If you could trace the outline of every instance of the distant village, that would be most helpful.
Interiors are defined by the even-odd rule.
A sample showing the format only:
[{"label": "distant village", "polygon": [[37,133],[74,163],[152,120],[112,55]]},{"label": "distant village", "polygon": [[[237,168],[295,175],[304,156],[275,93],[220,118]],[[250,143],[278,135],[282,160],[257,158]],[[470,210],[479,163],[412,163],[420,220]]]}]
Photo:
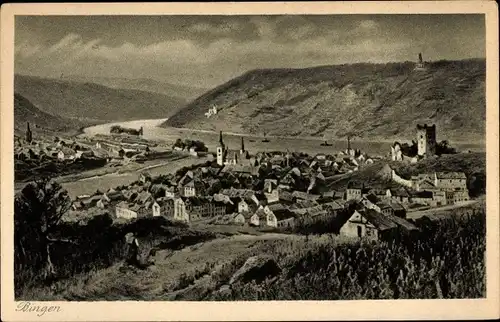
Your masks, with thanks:
[{"label": "distant village", "polygon": [[[408,209],[437,207],[462,203],[469,200],[466,175],[462,172],[446,173],[442,172],[422,173],[407,179],[402,178],[387,164],[375,175],[386,180],[388,187],[372,186],[366,183],[349,182],[346,187],[336,190],[331,178],[341,178],[358,170],[362,167],[381,161],[349,147],[335,155],[318,154],[313,156],[295,152],[259,152],[252,156],[246,149],[243,137],[239,149],[231,149],[225,144],[222,131],[215,154],[207,153],[207,163],[180,170],[176,173],[154,177],[146,172],[141,172],[136,182],[92,195],[79,196],[74,200],[71,212],[107,211],[114,214],[117,220],[129,220],[137,218],[163,216],[172,220],[193,224],[238,225],[270,229],[294,229],[301,226],[338,217],[344,218],[339,225],[339,233],[347,236],[377,239],[381,234],[398,229],[409,231],[417,229],[410,221],[406,220]],[[425,151],[421,157],[432,152],[427,135],[419,152]],[[185,150],[182,141],[178,140],[172,149]],[[422,127],[418,126],[417,134],[423,133]]]}]

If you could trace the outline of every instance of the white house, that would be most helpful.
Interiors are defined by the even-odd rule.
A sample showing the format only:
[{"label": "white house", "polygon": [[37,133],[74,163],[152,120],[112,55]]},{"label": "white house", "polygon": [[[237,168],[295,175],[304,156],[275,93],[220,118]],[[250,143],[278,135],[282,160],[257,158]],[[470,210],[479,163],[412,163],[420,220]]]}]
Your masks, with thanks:
[{"label": "white house", "polygon": [[116,216],[117,218],[132,219],[137,218],[137,212],[129,208],[127,204],[123,202],[117,205],[115,210],[116,212]]},{"label": "white house", "polygon": [[152,206],[153,217],[157,217],[161,215],[161,208],[159,204],[155,201]]}]

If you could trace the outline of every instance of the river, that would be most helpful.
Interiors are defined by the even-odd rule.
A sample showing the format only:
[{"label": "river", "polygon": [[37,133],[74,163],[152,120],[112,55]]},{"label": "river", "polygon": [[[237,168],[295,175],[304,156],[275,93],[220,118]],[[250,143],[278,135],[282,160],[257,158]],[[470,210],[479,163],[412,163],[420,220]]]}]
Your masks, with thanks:
[{"label": "river", "polygon": [[[335,154],[347,148],[347,142],[339,140],[328,140],[329,146],[320,146],[323,140],[319,138],[285,137],[268,137],[269,142],[262,142],[263,137],[233,133],[224,133],[223,138],[225,144],[231,149],[239,150],[241,145],[241,138],[244,138],[245,149],[252,153],[260,151],[286,151],[286,150],[311,154],[323,153],[328,154]],[[163,141],[169,145],[179,138],[184,139],[189,138],[203,141],[210,150],[214,152],[219,140],[219,132],[191,129],[169,128],[158,127],[167,119],[150,119],[97,125],[85,129],[82,135],[91,136],[98,134],[109,134],[111,126],[115,125],[119,125],[123,127],[139,129],[142,125],[143,129],[143,137],[146,139]],[[393,141],[375,141],[359,140],[353,137],[351,140],[351,148],[358,149],[368,154],[384,156],[390,154],[390,147]],[[485,151],[485,144],[467,144],[450,142],[451,145],[462,151]]]}]

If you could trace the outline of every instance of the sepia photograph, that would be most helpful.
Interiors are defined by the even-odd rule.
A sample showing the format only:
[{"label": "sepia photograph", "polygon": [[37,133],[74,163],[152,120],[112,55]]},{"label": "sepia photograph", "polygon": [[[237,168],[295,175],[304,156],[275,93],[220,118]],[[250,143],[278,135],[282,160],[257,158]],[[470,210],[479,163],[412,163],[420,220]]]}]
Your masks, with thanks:
[{"label": "sepia photograph", "polygon": [[[498,277],[487,275],[487,218],[498,215],[498,195],[487,189],[487,180],[498,181],[498,162],[494,173],[486,165],[498,160],[498,121],[487,118],[487,67],[489,63],[487,28],[498,28],[487,23],[487,6],[475,12],[312,12],[218,12],[87,14],[12,14],[12,72],[9,79],[9,111],[2,94],[2,129],[2,151],[2,229],[6,220],[11,228],[11,288],[15,311],[26,319],[49,318],[65,307],[51,302],[149,302],[216,303],[276,301],[417,300],[486,300],[489,278],[498,292]],[[498,227],[488,227],[497,244],[488,245],[498,261]],[[9,199],[3,193],[9,178]],[[7,156],[3,144],[11,145]]]}]

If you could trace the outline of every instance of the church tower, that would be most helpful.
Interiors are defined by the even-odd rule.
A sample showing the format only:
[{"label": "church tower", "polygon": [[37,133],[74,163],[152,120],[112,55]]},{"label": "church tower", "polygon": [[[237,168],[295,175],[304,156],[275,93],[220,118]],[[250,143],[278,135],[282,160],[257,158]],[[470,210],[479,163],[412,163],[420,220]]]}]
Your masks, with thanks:
[{"label": "church tower", "polygon": [[217,164],[221,166],[225,165],[224,164],[224,160],[225,148],[223,141],[222,135],[222,131],[220,131],[219,144],[218,144],[216,152],[217,156]]},{"label": "church tower", "polygon": [[421,125],[417,124],[417,136],[418,152],[418,156],[423,157],[429,157],[435,155],[436,147],[436,128],[435,124],[431,126],[426,125],[428,124]]},{"label": "church tower", "polygon": [[240,153],[241,155],[245,153],[244,140],[243,135],[241,138],[241,144]]},{"label": "church tower", "polygon": [[30,129],[30,125],[28,121],[27,123],[26,137],[26,141],[29,143],[33,142],[32,141],[32,133]]}]

